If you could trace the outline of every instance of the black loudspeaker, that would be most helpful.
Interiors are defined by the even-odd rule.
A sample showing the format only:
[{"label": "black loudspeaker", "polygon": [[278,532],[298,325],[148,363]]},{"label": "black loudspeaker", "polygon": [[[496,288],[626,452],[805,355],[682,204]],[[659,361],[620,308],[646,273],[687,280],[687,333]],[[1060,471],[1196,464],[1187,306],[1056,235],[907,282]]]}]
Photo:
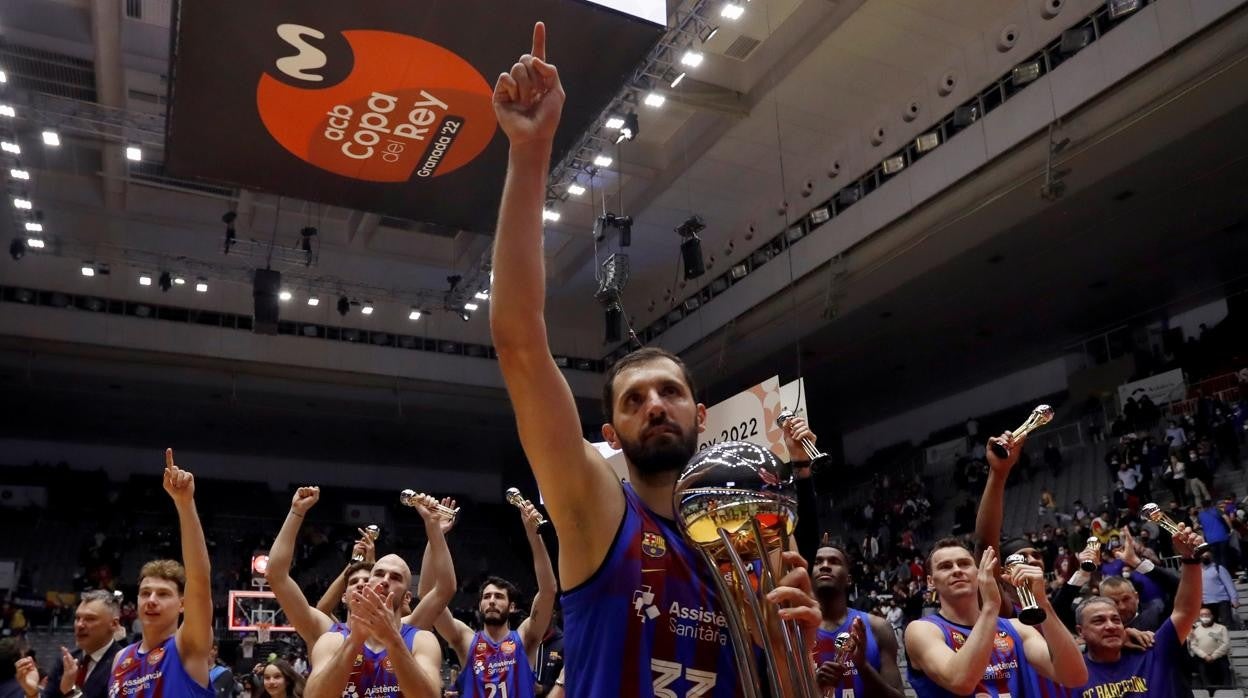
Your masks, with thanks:
[{"label": "black loudspeaker", "polygon": [[621,325],[623,317],[622,312],[622,308],[617,304],[613,304],[605,308],[605,343],[612,343],[619,342],[622,338]]},{"label": "black loudspeaker", "polygon": [[706,271],[702,253],[701,241],[695,234],[685,238],[681,243],[680,247],[685,279],[692,279],[700,276]]},{"label": "black loudspeaker", "polygon": [[256,269],[254,276],[253,284],[254,314],[253,331],[258,334],[276,335],[278,331],[278,324],[280,311],[279,296],[281,281],[281,272],[269,269]]}]

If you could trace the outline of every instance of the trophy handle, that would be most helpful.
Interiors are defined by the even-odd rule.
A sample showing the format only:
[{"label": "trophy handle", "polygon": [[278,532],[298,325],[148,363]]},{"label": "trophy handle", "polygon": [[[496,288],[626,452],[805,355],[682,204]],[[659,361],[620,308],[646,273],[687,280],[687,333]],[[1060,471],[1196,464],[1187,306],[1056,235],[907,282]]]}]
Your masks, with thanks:
[{"label": "trophy handle", "polygon": [[[736,549],[729,533],[720,527],[719,533],[729,559],[729,564],[741,590],[741,594],[750,612],[750,618],[753,622],[753,626],[757,631],[767,667],[767,678],[771,691],[770,695],[779,696],[784,695],[777,672],[779,664],[774,649],[769,641],[767,615],[756,593],[750,587],[750,570]],[[743,642],[753,643],[749,629],[745,627],[745,632],[741,635]],[[765,558],[760,562],[765,569],[767,563]],[[768,591],[761,588],[762,582],[760,577],[760,591]]]},{"label": "trophy handle", "polygon": [[[769,622],[773,621],[784,643],[784,653],[791,684],[790,689],[797,691],[794,695],[800,698],[817,698],[819,694],[809,667],[809,654],[801,628],[795,621],[785,621],[780,619],[777,608],[770,604],[766,604],[764,611],[768,617]],[[752,519],[753,539],[762,568],[760,576],[760,590],[765,594],[776,588],[778,584],[765,544],[761,527],[756,518]],[[778,532],[781,540],[780,557],[788,549],[790,541],[786,525],[783,521]]]}]

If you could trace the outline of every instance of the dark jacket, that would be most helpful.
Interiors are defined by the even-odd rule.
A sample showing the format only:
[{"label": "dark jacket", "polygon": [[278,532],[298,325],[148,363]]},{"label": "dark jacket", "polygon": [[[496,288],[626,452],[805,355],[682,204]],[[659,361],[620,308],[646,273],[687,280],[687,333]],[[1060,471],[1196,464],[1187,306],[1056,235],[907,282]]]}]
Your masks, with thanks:
[{"label": "dark jacket", "polygon": [[[113,662],[116,655],[122,648],[121,644],[115,641],[109,645],[101,658],[98,666],[92,668],[84,686],[80,687],[83,692],[84,698],[108,698],[108,685]],[[63,665],[58,652],[50,671],[46,687],[41,694],[41,698],[62,698],[63,694],[60,691],[60,684],[63,674]],[[75,659],[81,662],[83,657],[83,650],[76,649],[71,653]]]}]

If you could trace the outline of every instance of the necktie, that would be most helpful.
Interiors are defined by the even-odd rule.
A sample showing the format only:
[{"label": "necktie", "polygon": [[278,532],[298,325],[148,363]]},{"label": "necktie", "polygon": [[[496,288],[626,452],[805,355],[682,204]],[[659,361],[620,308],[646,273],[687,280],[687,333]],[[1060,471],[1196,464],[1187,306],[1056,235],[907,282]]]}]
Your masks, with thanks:
[{"label": "necktie", "polygon": [[75,681],[75,686],[82,688],[89,670],[92,659],[90,655],[84,655],[80,662]]}]

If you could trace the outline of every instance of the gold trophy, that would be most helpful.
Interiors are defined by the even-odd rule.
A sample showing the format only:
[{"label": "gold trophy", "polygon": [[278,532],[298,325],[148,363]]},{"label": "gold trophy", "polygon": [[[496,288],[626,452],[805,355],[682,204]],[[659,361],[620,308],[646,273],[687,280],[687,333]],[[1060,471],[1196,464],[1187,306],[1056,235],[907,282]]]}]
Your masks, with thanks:
[{"label": "gold trophy", "polygon": [[[1099,552],[1101,544],[1099,539],[1094,536],[1088,538],[1086,542],[1084,552],[1090,552],[1094,554]],[[1094,572],[1097,567],[1096,563],[1091,560],[1085,560],[1080,562],[1080,568],[1086,572]]]},{"label": "gold trophy", "polygon": [[[517,508],[521,509],[530,502],[525,499],[517,488],[512,487],[507,489],[505,495],[506,501]],[[548,522],[539,511],[537,514],[537,527],[539,528]]]},{"label": "gold trophy", "polygon": [[[1157,504],[1151,502],[1142,506],[1140,511],[1142,516],[1155,523],[1173,536],[1179,533],[1180,529],[1179,525],[1165,513],[1161,509]],[[1203,541],[1194,548],[1194,554],[1198,557],[1209,550],[1209,545]]]},{"label": "gold trophy", "polygon": [[[364,528],[365,534],[375,543],[379,538],[381,534],[380,526],[374,524],[370,524]],[[351,560],[354,562],[361,562],[365,559],[363,554],[359,553],[353,553]]]},{"label": "gold trophy", "polygon": [[[414,508],[422,506],[420,498],[424,496],[428,496],[410,489],[404,489],[400,494],[400,502],[405,506]],[[456,520],[459,511],[459,507],[453,508],[437,503],[434,507],[438,514],[448,521],[453,522]]]},{"label": "gold trophy", "polygon": [[[816,685],[810,648],[795,622],[780,620],[777,607],[764,597],[777,586],[781,552],[789,549],[790,537],[796,525],[797,502],[791,479],[780,479],[781,462],[769,450],[752,443],[733,441],[716,444],[697,453],[683,471],[674,489],[673,502],[678,524],[686,540],[699,551],[717,585],[719,607],[726,618],[745,698],[762,697],[764,682],[770,689],[770,695],[791,698],[816,698],[821,695]],[[756,664],[755,651],[761,646],[764,662]]]},{"label": "gold trophy", "polygon": [[[809,439],[804,438],[799,442],[810,460],[810,467],[822,470],[825,465],[831,460],[830,456],[820,451]],[[790,410],[784,410],[776,417],[776,423],[781,429],[785,429],[786,423],[796,415]]]},{"label": "gold trophy", "polygon": [[[1018,613],[1018,618],[1023,624],[1034,626],[1043,623],[1047,617],[1047,613],[1039,607],[1032,590],[1028,585],[1024,584],[1015,587],[1022,608]],[[1016,566],[1027,565],[1026,558],[1022,555],[1017,553],[1005,558],[1005,571],[1009,574]]]},{"label": "gold trophy", "polygon": [[[1041,404],[1036,407],[1025,422],[1011,433],[1014,439],[1022,438],[1036,429],[1049,423],[1054,418],[1054,411],[1049,405]],[[990,447],[995,455],[1000,458],[1008,458],[1010,449],[992,440]]]}]

